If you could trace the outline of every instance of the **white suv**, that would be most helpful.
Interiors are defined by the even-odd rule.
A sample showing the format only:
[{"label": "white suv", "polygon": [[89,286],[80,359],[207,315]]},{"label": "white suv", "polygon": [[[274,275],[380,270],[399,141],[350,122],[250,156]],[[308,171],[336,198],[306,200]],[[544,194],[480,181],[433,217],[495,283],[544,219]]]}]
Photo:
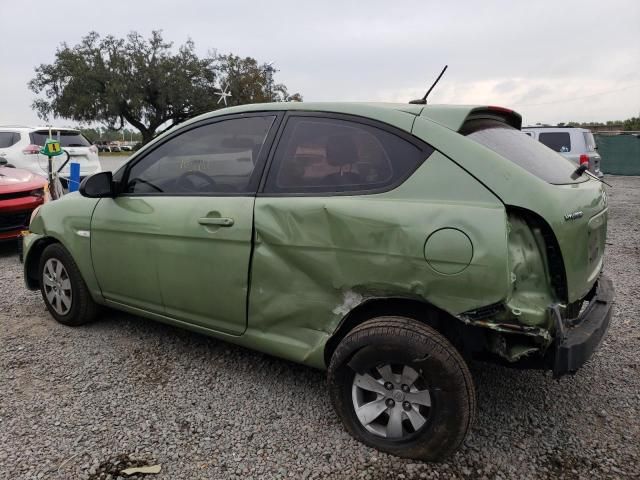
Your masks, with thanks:
[{"label": "white suv", "polygon": [[597,147],[592,133],[587,129],[572,127],[558,127],[539,126],[535,127],[523,127],[521,131],[539,141],[577,164],[588,164],[588,168],[590,172],[600,177],[604,176],[600,168],[601,157],[597,152]]},{"label": "white suv", "polygon": [[[17,168],[21,168],[46,177],[48,157],[38,153],[49,136],[49,127],[0,126],[0,158],[6,159],[7,163]],[[58,170],[68,158],[69,160],[60,172],[61,177],[68,177],[70,173],[70,162],[80,163],[80,172],[81,178],[101,171],[98,155],[98,149],[77,130],[65,128],[51,128],[51,133],[53,137],[59,140],[64,154],[53,158],[54,171]]]}]

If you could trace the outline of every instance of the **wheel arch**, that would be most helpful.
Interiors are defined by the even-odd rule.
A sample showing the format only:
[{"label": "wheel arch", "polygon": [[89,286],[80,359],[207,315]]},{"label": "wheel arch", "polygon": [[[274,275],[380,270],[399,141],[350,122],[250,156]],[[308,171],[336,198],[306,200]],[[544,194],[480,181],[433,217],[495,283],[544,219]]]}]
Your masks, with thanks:
[{"label": "wheel arch", "polygon": [[25,282],[27,287],[31,290],[36,290],[40,288],[40,285],[38,271],[41,257],[46,247],[54,243],[63,244],[57,239],[50,236],[45,236],[35,241],[33,245],[29,248],[28,253],[24,259]]},{"label": "wheel arch", "polygon": [[325,365],[329,365],[333,354],[344,337],[357,326],[373,318],[381,316],[403,316],[423,323],[433,328],[444,336],[457,348],[462,351],[468,337],[464,333],[467,326],[454,316],[424,300],[412,298],[398,297],[378,297],[369,299],[359,304],[345,315],[334,332],[325,344],[324,353]]}]

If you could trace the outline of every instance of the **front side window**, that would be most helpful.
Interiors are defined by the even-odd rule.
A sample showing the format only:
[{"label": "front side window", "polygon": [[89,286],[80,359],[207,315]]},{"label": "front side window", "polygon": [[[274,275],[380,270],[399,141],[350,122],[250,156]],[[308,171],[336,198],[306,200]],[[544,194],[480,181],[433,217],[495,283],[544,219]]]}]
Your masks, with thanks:
[{"label": "front side window", "polygon": [[168,140],[145,156],[130,169],[124,190],[125,193],[136,194],[162,193],[167,194],[227,194],[255,192],[256,180],[254,174],[255,166],[268,133],[276,116],[254,116],[224,120],[194,128]]},{"label": "front side window", "polygon": [[265,191],[269,193],[325,193],[376,190],[397,184],[409,176],[433,150],[426,152],[412,143],[392,133],[372,126],[345,120],[305,116],[289,118],[276,151],[266,184]]},{"label": "front side window", "polygon": [[563,153],[567,153],[571,151],[571,145],[570,136],[569,132],[544,132],[539,134],[539,141],[548,147],[557,152]]}]

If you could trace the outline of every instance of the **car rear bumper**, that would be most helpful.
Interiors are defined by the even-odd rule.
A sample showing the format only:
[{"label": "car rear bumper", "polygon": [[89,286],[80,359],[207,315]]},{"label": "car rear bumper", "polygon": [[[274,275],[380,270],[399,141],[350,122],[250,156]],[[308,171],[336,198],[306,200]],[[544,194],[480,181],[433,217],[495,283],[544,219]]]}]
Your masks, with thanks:
[{"label": "car rear bumper", "polygon": [[555,348],[553,366],[553,373],[555,377],[575,372],[591,357],[602,341],[609,327],[613,309],[614,289],[612,281],[606,275],[601,275],[595,287],[595,291],[587,307],[577,318],[570,321],[564,320],[560,317],[558,310],[553,310],[556,317],[557,337]]}]

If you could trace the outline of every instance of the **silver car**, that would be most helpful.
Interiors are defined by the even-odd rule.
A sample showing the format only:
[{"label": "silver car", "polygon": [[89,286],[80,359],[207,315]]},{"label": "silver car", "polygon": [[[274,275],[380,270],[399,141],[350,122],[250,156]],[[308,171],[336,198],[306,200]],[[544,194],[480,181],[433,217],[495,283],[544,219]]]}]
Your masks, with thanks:
[{"label": "silver car", "polygon": [[604,176],[601,170],[600,165],[601,158],[597,151],[597,147],[593,134],[588,130],[583,128],[569,127],[555,127],[537,126],[535,127],[526,127],[522,128],[522,132],[539,141],[577,164],[588,164],[588,168],[590,172],[600,177]]}]

